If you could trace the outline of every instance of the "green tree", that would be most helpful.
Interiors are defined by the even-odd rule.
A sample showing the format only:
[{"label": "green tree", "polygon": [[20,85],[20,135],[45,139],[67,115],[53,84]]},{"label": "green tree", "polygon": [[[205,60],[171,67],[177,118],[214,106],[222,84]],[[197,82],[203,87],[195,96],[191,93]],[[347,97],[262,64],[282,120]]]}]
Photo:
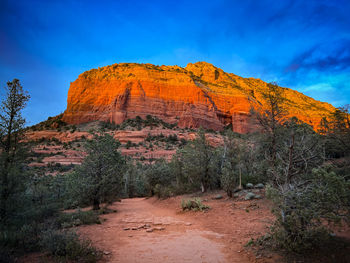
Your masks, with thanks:
[{"label": "green tree", "polygon": [[215,173],[214,172],[215,168],[213,164],[215,157],[215,152],[213,147],[211,146],[206,138],[204,130],[200,129],[197,134],[197,138],[191,142],[186,145],[181,151],[183,164],[183,172],[187,175],[190,182],[195,185],[199,184],[202,192],[208,191],[207,190],[213,181]]},{"label": "green tree", "polygon": [[312,169],[311,172],[304,174],[295,182],[289,187],[284,186],[284,189],[274,188],[269,188],[267,191],[269,197],[273,200],[275,209],[273,210],[276,216],[276,220],[272,228],[272,237],[279,247],[281,247],[289,251],[300,252],[319,246],[322,241],[328,239],[331,228],[334,224],[340,224],[344,221],[349,223],[350,215],[350,195],[348,190],[350,186],[349,182],[345,181],[344,178],[331,171],[330,167]]},{"label": "green tree", "polygon": [[320,132],[325,135],[326,141],[326,151],[329,158],[337,158],[346,156],[350,156],[350,115],[349,108],[350,110],[350,105],[346,105],[337,109],[328,116],[328,118],[323,118],[321,121],[321,127]]},{"label": "green tree", "polygon": [[15,79],[11,82],[7,82],[7,87],[5,87],[5,96],[2,100],[1,104],[0,121],[0,163],[1,167],[0,190],[0,221],[5,224],[10,215],[15,212],[16,205],[19,205],[20,197],[18,196],[24,194],[24,170],[25,157],[23,154],[23,147],[20,141],[25,122],[25,120],[22,116],[22,111],[26,105],[30,97],[23,89],[18,79]]},{"label": "green tree", "polygon": [[171,191],[173,187],[173,183],[175,182],[174,174],[171,171],[169,164],[163,159],[159,159],[152,163],[144,165],[143,172],[145,176],[146,182],[146,188],[150,196],[153,196],[155,194],[159,197],[169,197]]},{"label": "green tree", "polygon": [[235,187],[242,188],[242,174],[243,162],[244,148],[237,138],[235,138],[233,132],[229,130],[226,134],[224,141],[224,145],[222,153],[221,176],[221,186],[226,192],[229,197],[232,197],[233,191]]},{"label": "green tree", "polygon": [[312,127],[300,121],[296,118],[293,118],[284,123],[278,143],[278,149],[276,158],[275,173],[274,181],[278,187],[284,188],[292,185],[295,180],[297,181],[301,175],[308,173],[314,168],[320,167],[323,163],[325,159],[323,142],[321,136],[314,131]]},{"label": "green tree", "polygon": [[[324,162],[324,148],[321,136],[314,131],[310,126],[294,118],[284,123],[282,134],[278,142],[278,149],[276,157],[275,176],[273,183],[268,190],[268,195],[274,202],[274,211],[277,219],[272,230],[272,236],[278,245],[289,250],[300,251],[311,247],[327,235],[320,235],[326,233],[326,225],[323,225],[325,219],[330,223],[339,222],[343,218],[349,216],[347,205],[349,204],[349,197],[346,189],[349,187],[343,177],[340,176],[331,171],[320,168]],[[344,211],[345,215],[341,215]]]},{"label": "green tree", "polygon": [[93,209],[96,210],[100,209],[101,202],[111,202],[121,196],[123,188],[122,186],[124,173],[126,169],[126,163],[124,158],[118,150],[120,143],[114,139],[110,134],[103,134],[101,135],[95,135],[93,139],[87,142],[85,148],[87,152],[87,155],[82,164],[76,167],[74,171],[71,175],[70,190],[74,198],[76,198],[80,204],[93,205]]},{"label": "green tree", "polygon": [[127,160],[127,169],[124,176],[124,191],[126,195],[130,198],[140,196],[138,197],[144,196],[148,193],[146,193],[145,177],[144,170],[142,164],[138,162],[134,164],[134,160],[130,158],[130,159]]},{"label": "green tree", "polygon": [[263,106],[259,103],[252,104],[251,112],[257,119],[264,134],[264,144],[266,160],[269,162],[270,170],[270,174],[273,179],[277,177],[276,165],[277,161],[278,141],[280,136],[281,126],[285,120],[286,116],[286,111],[283,106],[285,101],[284,92],[283,88],[279,87],[276,83],[272,82],[267,84],[267,91],[263,95],[264,101]]}]

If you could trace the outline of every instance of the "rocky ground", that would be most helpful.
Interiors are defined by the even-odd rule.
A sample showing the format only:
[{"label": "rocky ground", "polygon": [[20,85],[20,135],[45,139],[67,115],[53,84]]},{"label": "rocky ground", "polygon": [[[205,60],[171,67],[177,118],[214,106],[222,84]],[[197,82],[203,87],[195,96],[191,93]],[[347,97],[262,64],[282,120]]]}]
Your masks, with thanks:
[{"label": "rocky ground", "polygon": [[[90,123],[76,126],[78,127],[66,126],[64,130],[28,130],[25,134],[25,140],[31,144],[31,155],[30,166],[39,167],[46,169],[45,173],[55,174],[65,172],[77,164],[81,163],[86,155],[84,151],[84,145],[87,139],[93,138],[92,131],[99,131],[100,127],[100,123]],[[154,127],[142,127],[138,129],[128,126],[123,129],[106,129],[105,131],[121,142],[120,150],[122,154],[144,162],[150,162],[156,159],[164,158],[163,159],[170,160],[178,148],[185,144],[187,141],[192,140],[196,137],[196,132],[192,130],[175,128],[171,129],[162,127],[161,125]],[[215,146],[223,145],[223,138],[221,134],[217,132],[208,132],[206,136],[209,142]]]}]

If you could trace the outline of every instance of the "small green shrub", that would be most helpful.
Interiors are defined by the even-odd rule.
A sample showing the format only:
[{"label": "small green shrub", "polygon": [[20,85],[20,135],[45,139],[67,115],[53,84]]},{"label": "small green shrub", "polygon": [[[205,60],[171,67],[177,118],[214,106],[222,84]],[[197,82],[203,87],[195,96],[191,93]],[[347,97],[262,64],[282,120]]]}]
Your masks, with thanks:
[{"label": "small green shrub", "polygon": [[68,231],[55,231],[49,230],[44,233],[41,243],[42,248],[50,253],[54,257],[59,259],[60,262],[64,261],[69,260],[76,262],[84,262],[89,263],[96,262],[102,257],[102,253],[92,246],[91,241],[84,239],[80,239],[78,235],[74,232]]},{"label": "small green shrub", "polygon": [[60,227],[64,228],[68,228],[81,225],[99,224],[101,223],[99,219],[98,214],[94,211],[85,211],[77,210],[77,212],[69,213],[61,213],[57,219],[57,223]]},{"label": "small green shrub", "polygon": [[126,149],[128,149],[133,146],[132,142],[129,140],[128,140],[125,146]]},{"label": "small green shrub", "polygon": [[155,195],[159,198],[168,198],[174,195],[174,194],[171,187],[163,186],[159,184],[156,184],[153,190]]},{"label": "small green shrub", "polygon": [[181,204],[181,206],[184,212],[186,210],[201,211],[206,210],[210,208],[210,207],[202,203],[201,199],[199,198],[196,198],[187,200],[182,199]]}]

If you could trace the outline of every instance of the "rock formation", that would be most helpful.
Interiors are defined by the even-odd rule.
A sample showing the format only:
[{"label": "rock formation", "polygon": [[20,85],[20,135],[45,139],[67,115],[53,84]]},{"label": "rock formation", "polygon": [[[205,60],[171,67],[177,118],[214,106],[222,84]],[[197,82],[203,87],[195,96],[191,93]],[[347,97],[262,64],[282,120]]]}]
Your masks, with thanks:
[{"label": "rock formation", "polygon": [[[267,84],[260,79],[240,77],[231,73],[227,73],[220,69],[206,62],[190,64],[183,68],[176,66],[157,66],[150,64],[122,63],[91,70],[84,72],[71,85],[68,93],[67,108],[62,119],[69,124],[76,124],[99,120],[102,121],[120,123],[127,119],[139,116],[145,119],[147,115],[153,115],[169,123],[177,123],[179,127],[186,127],[197,128],[201,126],[208,129],[220,130],[231,124],[234,131],[244,133],[255,130],[257,124],[250,115],[250,109],[253,104],[266,105],[263,95],[267,88]],[[327,103],[317,101],[298,92],[287,88],[282,88],[287,99],[284,105],[290,116],[295,116],[313,126],[317,128],[322,117],[327,115],[334,110],[333,106]]]}]

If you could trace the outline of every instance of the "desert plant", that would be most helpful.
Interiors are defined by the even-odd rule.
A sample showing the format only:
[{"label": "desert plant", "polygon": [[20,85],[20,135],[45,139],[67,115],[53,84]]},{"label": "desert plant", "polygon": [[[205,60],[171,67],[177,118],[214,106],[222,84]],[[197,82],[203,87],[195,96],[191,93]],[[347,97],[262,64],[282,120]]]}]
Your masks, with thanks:
[{"label": "desert plant", "polygon": [[81,225],[99,224],[101,223],[99,219],[98,213],[94,211],[83,211],[79,209],[77,211],[73,212],[61,212],[59,216],[57,217],[56,221],[58,225],[59,228],[68,228]]},{"label": "desert plant", "polygon": [[102,253],[92,246],[90,241],[86,239],[81,239],[76,233],[71,231],[66,231],[48,230],[43,233],[43,237],[41,243],[43,250],[48,251],[51,255],[60,260],[68,260],[76,262],[84,262],[89,263],[96,262],[102,257]]},{"label": "desert plant", "polygon": [[289,185],[285,185],[281,188],[268,187],[267,192],[268,197],[275,203],[274,210],[277,219],[270,231],[272,240],[276,246],[284,248],[288,251],[299,252],[303,252],[318,246],[330,238],[331,225],[340,224],[345,220],[345,222],[350,222],[350,195],[348,190],[350,186],[342,177],[337,175],[328,168],[324,168],[314,169],[311,173],[301,177],[298,182]]},{"label": "desert plant", "polygon": [[200,198],[193,198],[195,199],[190,199],[186,200],[182,199],[181,204],[182,210],[184,211],[186,210],[201,211],[209,209],[210,207],[204,204],[203,203]]}]

